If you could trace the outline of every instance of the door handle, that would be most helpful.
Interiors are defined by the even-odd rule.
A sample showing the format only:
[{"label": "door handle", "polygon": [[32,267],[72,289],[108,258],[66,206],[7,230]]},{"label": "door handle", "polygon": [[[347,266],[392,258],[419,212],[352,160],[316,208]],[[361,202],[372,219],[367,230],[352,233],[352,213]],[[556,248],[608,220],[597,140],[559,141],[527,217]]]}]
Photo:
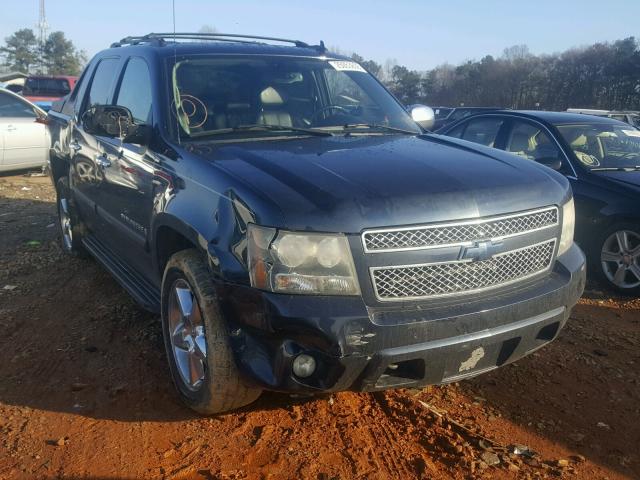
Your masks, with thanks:
[{"label": "door handle", "polygon": [[106,156],[105,154],[99,154],[95,156],[95,161],[98,166],[102,168],[106,168],[111,166],[111,162],[110,161]]},{"label": "door handle", "polygon": [[74,152],[78,152],[82,148],[78,142],[71,142],[69,146]]}]

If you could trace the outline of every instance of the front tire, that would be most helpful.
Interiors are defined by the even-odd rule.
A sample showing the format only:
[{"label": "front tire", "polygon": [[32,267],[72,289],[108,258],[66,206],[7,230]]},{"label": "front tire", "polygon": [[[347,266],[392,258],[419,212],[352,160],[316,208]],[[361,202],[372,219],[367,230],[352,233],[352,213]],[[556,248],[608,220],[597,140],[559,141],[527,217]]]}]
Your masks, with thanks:
[{"label": "front tire", "polygon": [[227,328],[220,312],[211,274],[201,256],[195,249],[178,252],[172,256],[166,267],[162,284],[162,322],[165,346],[173,381],[183,401],[191,408],[201,414],[215,414],[239,408],[255,401],[261,395],[261,390],[246,385],[241,379],[230,347]]},{"label": "front tire", "polygon": [[72,195],[68,177],[60,177],[56,184],[58,222],[58,226],[62,247],[65,253],[74,256],[82,257],[86,256],[86,252],[82,244],[82,237],[84,233],[84,229],[78,215]]},{"label": "front tire", "polygon": [[640,296],[640,225],[628,223],[619,223],[604,231],[598,243],[599,248],[594,257],[594,270],[598,272],[600,279],[611,288],[625,295]]}]

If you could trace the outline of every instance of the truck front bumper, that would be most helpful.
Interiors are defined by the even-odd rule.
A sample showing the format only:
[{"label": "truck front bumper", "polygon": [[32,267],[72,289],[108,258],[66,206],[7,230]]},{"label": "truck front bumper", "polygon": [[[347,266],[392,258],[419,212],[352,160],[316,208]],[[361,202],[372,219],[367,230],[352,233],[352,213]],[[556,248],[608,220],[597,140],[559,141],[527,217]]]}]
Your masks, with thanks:
[{"label": "truck front bumper", "polygon": [[[268,390],[303,393],[328,392],[347,390],[369,391],[452,382],[482,373],[522,358],[553,340],[564,326],[585,285],[585,257],[576,245],[558,259],[552,272],[544,278],[506,291],[497,290],[490,296],[449,300],[446,304],[414,303],[392,307],[368,307],[360,297],[327,297],[272,294],[241,286],[220,285],[223,311],[231,333],[231,343],[239,369],[246,381]],[[293,360],[303,352],[316,360],[316,371],[306,379],[293,374]]]}]

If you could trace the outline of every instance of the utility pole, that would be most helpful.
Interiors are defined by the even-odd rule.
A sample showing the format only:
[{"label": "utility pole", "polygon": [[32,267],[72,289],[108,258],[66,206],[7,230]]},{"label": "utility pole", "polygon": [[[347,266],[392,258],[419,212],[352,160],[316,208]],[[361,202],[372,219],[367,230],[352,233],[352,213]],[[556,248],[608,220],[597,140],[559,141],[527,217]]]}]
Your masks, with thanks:
[{"label": "utility pole", "polygon": [[40,65],[40,69],[44,74],[44,46],[46,41],[48,26],[46,19],[45,4],[45,0],[39,0],[39,20],[37,25],[39,32]]}]

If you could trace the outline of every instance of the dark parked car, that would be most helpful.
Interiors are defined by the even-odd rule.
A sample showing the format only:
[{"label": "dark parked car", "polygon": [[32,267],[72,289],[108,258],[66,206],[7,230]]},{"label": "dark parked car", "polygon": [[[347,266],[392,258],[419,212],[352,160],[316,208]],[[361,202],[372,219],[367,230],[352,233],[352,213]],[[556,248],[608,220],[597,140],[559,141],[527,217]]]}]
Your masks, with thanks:
[{"label": "dark parked car", "polygon": [[443,121],[453,110],[453,108],[451,107],[433,107],[436,124],[439,121]]},{"label": "dark parked car", "polygon": [[433,131],[436,131],[446,126],[456,122],[468,116],[489,111],[502,110],[501,108],[495,107],[459,107],[446,109],[446,107],[437,107],[446,115],[436,115],[436,121],[433,127]]},{"label": "dark parked car", "polygon": [[590,109],[569,108],[566,112],[593,115],[615,119],[636,127],[640,127],[640,112],[636,111],[614,111]]},{"label": "dark parked car", "polygon": [[593,271],[602,280],[622,293],[640,295],[640,130],[614,119],[572,113],[508,111],[480,115],[464,120],[446,128],[439,133],[507,151],[528,159],[537,161],[558,169],[572,184],[576,207],[576,240],[586,252]]},{"label": "dark parked car", "polygon": [[30,101],[37,104],[42,104],[50,107],[51,103],[69,94],[73,89],[77,80],[77,76],[37,76],[34,75],[27,77],[21,94]]},{"label": "dark parked car", "polygon": [[573,241],[574,210],[569,183],[562,175],[536,164],[457,140],[425,134],[414,120],[429,128],[434,120],[431,109],[415,106],[410,113],[372,76],[352,60],[300,42],[216,34],[177,34],[154,34],[122,40],[94,57],[71,95],[48,113],[52,138],[51,175],[57,189],[62,245],[69,254],[91,253],[146,308],[160,313],[171,374],[184,401],[199,412],[214,413],[249,404],[265,389],[306,394],[350,389],[369,391],[455,381],[488,371],[535,351],[556,337],[584,289],[585,257]]}]

